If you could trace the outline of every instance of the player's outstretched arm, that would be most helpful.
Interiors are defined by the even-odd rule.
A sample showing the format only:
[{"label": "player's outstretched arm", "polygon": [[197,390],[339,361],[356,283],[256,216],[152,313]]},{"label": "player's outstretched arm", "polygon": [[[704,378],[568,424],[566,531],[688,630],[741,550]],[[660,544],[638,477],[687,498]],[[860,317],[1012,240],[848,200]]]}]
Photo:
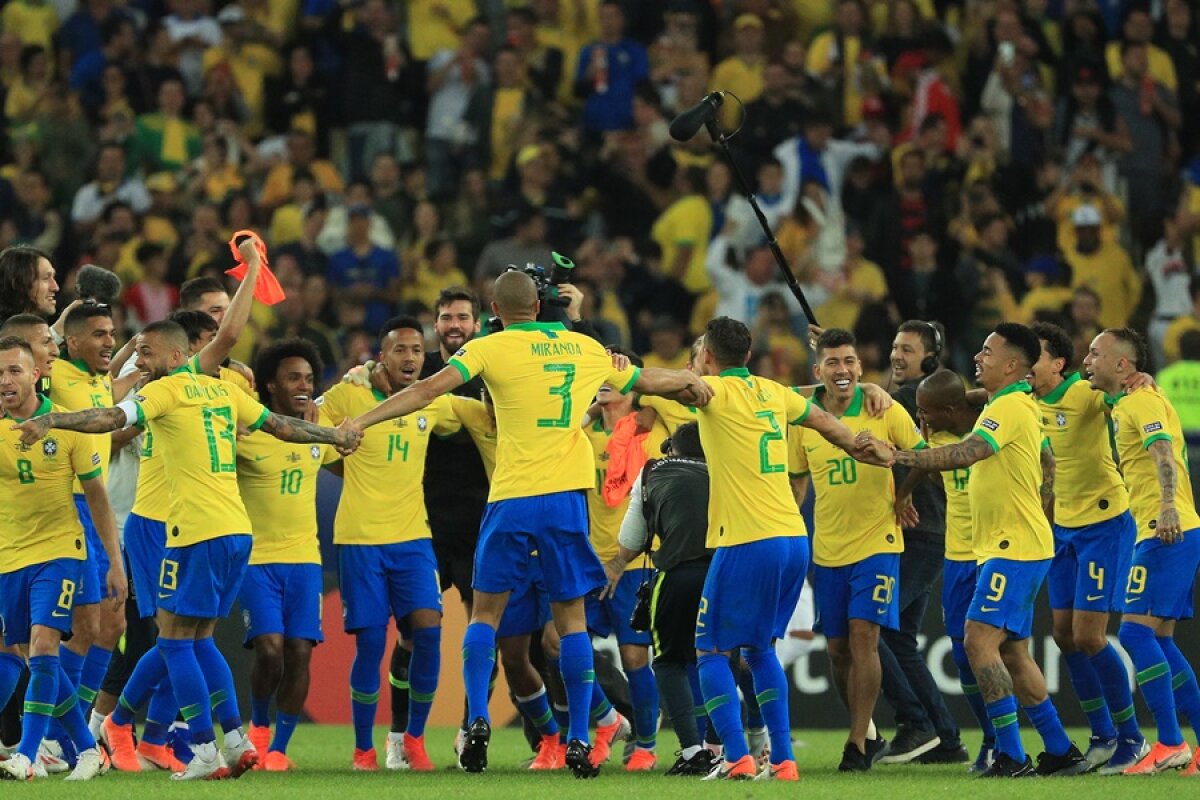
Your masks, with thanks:
[{"label": "player's outstretched arm", "polygon": [[114,608],[119,608],[128,595],[128,580],[123,568],[123,562],[115,519],[103,478],[98,476],[81,482],[86,501],[89,507],[96,530],[109,560],[110,567],[105,579],[108,592]]},{"label": "player's outstretched arm", "polygon": [[309,443],[334,445],[342,454],[347,454],[357,448],[362,433],[350,426],[331,428],[272,412],[260,428],[280,440],[303,444]]},{"label": "player's outstretched arm", "polygon": [[712,389],[702,378],[689,371],[658,368],[648,368],[641,371],[632,389],[643,394],[656,395],[697,407],[705,406],[712,397]]},{"label": "player's outstretched arm", "polygon": [[[883,415],[895,402],[891,395],[879,385],[868,382],[860,382],[859,386],[863,391],[866,409],[868,416],[877,418]],[[814,395],[817,388],[821,388],[822,384],[808,384],[793,387],[801,396],[811,399]]]},{"label": "player's outstretched arm", "polygon": [[223,320],[213,340],[198,353],[201,370],[204,374],[214,374],[228,356],[240,337],[249,319],[253,304],[253,294],[262,263],[256,247],[257,237],[248,237],[239,244],[238,249],[247,265],[247,273],[231,300]]},{"label": "player's outstretched arm", "polygon": [[464,383],[463,374],[454,366],[447,366],[431,376],[414,384],[391,396],[369,411],[355,419],[353,423],[358,429],[364,429],[393,418],[405,416],[429,405],[438,397],[451,391]]},{"label": "player's outstretched arm", "polygon": [[855,439],[855,435],[837,418],[813,404],[809,406],[809,410],[801,425],[816,431],[829,442],[837,446],[859,461],[879,466],[889,466],[893,463],[891,448],[877,440],[869,443],[862,443]]},{"label": "player's outstretched arm", "polygon": [[108,433],[124,427],[128,424],[125,411],[119,407],[86,409],[82,411],[66,413],[56,412],[35,417],[14,426],[10,429],[22,431],[21,443],[29,447],[46,436],[50,429],[72,430],[87,433]]},{"label": "player's outstretched arm", "polygon": [[1149,444],[1148,451],[1155,463],[1160,490],[1160,509],[1155,530],[1157,538],[1165,544],[1173,544],[1182,540],[1182,532],[1181,523],[1175,502],[1175,496],[1178,476],[1170,440],[1160,439]]},{"label": "player's outstretched arm", "polygon": [[943,471],[968,467],[993,455],[992,447],[981,437],[973,433],[959,443],[933,448],[918,450],[901,450],[895,452],[895,463],[905,466],[935,471]]}]

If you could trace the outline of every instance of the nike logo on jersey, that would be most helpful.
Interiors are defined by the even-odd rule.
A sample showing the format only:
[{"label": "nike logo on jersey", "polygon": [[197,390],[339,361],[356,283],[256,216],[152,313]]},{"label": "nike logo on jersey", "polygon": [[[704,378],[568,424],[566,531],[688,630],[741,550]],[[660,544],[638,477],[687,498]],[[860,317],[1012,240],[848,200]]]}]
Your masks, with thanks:
[{"label": "nike logo on jersey", "polygon": [[255,456],[255,462],[260,462],[260,461],[268,459],[270,457],[267,455],[259,455]]}]

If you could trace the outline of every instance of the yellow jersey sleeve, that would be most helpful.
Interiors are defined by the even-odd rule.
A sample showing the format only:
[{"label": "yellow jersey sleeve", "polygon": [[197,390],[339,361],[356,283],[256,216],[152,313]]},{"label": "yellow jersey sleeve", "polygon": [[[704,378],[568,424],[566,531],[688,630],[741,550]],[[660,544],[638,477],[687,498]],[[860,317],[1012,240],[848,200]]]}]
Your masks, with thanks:
[{"label": "yellow jersey sleeve", "polygon": [[227,367],[221,367],[219,371],[219,378],[237,387],[253,399],[257,401],[258,397],[256,390],[252,388],[250,384],[240,371]]},{"label": "yellow jersey sleeve", "polygon": [[894,403],[885,413],[885,420],[887,424],[888,440],[895,447],[905,450],[916,450],[923,449],[926,445],[919,429],[906,409],[898,403]]},{"label": "yellow jersey sleeve", "polygon": [[429,406],[436,411],[436,422],[433,429],[434,434],[440,436],[450,436],[461,430],[463,426],[456,414],[454,404],[451,399],[454,395],[441,395]]},{"label": "yellow jersey sleeve", "polygon": [[[968,490],[971,473],[971,467],[966,467],[938,473],[944,488],[946,497],[945,558],[954,561],[976,561],[970,503]],[[958,444],[962,438],[948,431],[939,431],[932,433],[928,441],[930,446],[937,447]]]},{"label": "yellow jersey sleeve", "polygon": [[798,390],[795,389],[786,396],[785,407],[785,411],[788,424],[794,426],[802,424],[808,416],[810,412],[810,404],[809,400],[801,395]]},{"label": "yellow jersey sleeve", "polygon": [[237,411],[238,423],[252,432],[258,431],[269,417],[271,412],[249,394],[244,391],[230,392],[230,397],[234,404]]},{"label": "yellow jersey sleeve", "polygon": [[797,478],[809,474],[810,469],[805,444],[807,433],[802,427],[788,430],[788,471],[790,476]]},{"label": "yellow jersey sleeve", "polygon": [[180,393],[172,390],[168,386],[167,379],[160,379],[146,384],[134,397],[137,414],[136,424],[143,427],[149,421],[162,417],[179,407],[181,399]]},{"label": "yellow jersey sleeve", "polygon": [[448,395],[455,415],[470,435],[479,453],[487,475],[490,480],[495,469],[496,459],[496,436],[495,423],[483,402],[472,398],[455,395]]}]

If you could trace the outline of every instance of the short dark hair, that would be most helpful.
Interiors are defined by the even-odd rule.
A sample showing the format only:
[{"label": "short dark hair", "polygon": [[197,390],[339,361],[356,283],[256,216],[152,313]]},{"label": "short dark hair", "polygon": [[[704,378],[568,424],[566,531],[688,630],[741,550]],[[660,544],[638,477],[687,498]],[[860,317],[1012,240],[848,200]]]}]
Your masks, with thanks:
[{"label": "short dark hair", "polygon": [[0,352],[4,352],[16,349],[24,350],[33,360],[33,352],[31,347],[27,341],[20,337],[11,335],[0,338]]},{"label": "short dark hair", "polygon": [[0,336],[15,335],[10,332],[19,329],[42,325],[49,325],[48,321],[42,317],[35,314],[22,313],[11,316],[4,320],[0,327]]},{"label": "short dark hair", "polygon": [[816,341],[816,352],[818,359],[825,350],[846,346],[856,347],[856,340],[853,333],[845,329],[837,328],[831,328],[822,332]]},{"label": "short dark hair", "polygon": [[1020,351],[1025,359],[1027,367],[1031,367],[1040,358],[1041,344],[1037,334],[1029,327],[1019,323],[1005,322],[996,326],[993,332],[1004,339],[1010,346]]},{"label": "short dark hair", "polygon": [[939,352],[937,339],[939,335],[944,342],[944,333],[937,323],[915,319],[902,322],[897,329],[897,333],[910,333],[915,334],[919,337],[926,355],[932,355]]},{"label": "short dark hair", "polygon": [[478,320],[480,313],[480,301],[477,295],[468,288],[460,286],[452,286],[441,289],[435,302],[435,313],[440,313],[441,309],[457,301],[465,301],[471,304],[473,317]]},{"label": "short dark hair", "polygon": [[1134,351],[1134,371],[1143,372],[1148,368],[1149,362],[1148,346],[1144,337],[1134,329],[1127,327],[1105,329],[1103,333],[1109,334],[1118,340],[1128,345]]},{"label": "short dark hair", "polygon": [[218,292],[226,292],[227,290],[220,280],[210,276],[202,276],[187,281],[180,287],[180,308],[185,309],[190,309],[199,304],[201,298],[204,294]]},{"label": "short dark hair", "polygon": [[51,260],[47,253],[37,248],[22,245],[5,248],[0,254],[0,318],[6,317],[30,311],[30,296],[37,277],[37,266],[40,259]]},{"label": "short dark hair", "polygon": [[704,459],[705,455],[700,438],[698,422],[690,421],[679,426],[671,435],[669,439],[671,453],[677,456],[689,458]]},{"label": "short dark hair", "polygon": [[64,329],[67,335],[73,335],[91,319],[98,317],[112,318],[112,311],[108,305],[91,302],[85,302],[72,309],[66,316],[64,322]]},{"label": "short dark hair", "polygon": [[256,358],[253,370],[256,385],[261,403],[270,408],[273,400],[268,385],[275,377],[281,363],[288,358],[302,358],[308,362],[313,371],[315,381],[319,381],[324,369],[318,350],[310,341],[297,337],[292,337],[278,341],[262,349]]},{"label": "short dark hair", "polygon": [[1200,361],[1200,330],[1188,330],[1181,335],[1179,341],[1179,346],[1181,358],[1188,361]]},{"label": "short dark hair", "polygon": [[[182,349],[186,349],[185,342],[190,345],[191,341],[187,330],[181,324],[169,318],[167,319],[151,323],[145,326],[141,332],[144,335],[159,334],[171,340]],[[189,313],[198,313],[203,314],[203,312],[185,312]],[[177,314],[182,312],[174,312]]]},{"label": "short dark hair", "polygon": [[1070,367],[1074,360],[1074,347],[1070,336],[1061,326],[1048,322],[1040,321],[1034,323],[1030,326],[1039,339],[1045,342],[1047,351],[1051,357],[1064,359],[1064,370]]},{"label": "short dark hair", "polygon": [[740,367],[745,365],[751,350],[752,338],[750,330],[744,323],[726,316],[711,319],[706,326],[704,336],[704,346],[712,353],[719,364],[726,367]]},{"label": "short dark hair", "polygon": [[[170,313],[166,321],[172,322],[182,330],[186,335],[189,345],[195,345],[205,332],[215,332],[220,328],[217,322],[209,313],[199,310],[180,309]],[[148,328],[142,332],[148,332]]]},{"label": "short dark hair", "polygon": [[412,329],[420,333],[424,336],[424,327],[420,320],[413,316],[396,316],[387,320],[381,327],[378,334],[378,339],[381,343],[387,335],[396,330],[408,329]]}]

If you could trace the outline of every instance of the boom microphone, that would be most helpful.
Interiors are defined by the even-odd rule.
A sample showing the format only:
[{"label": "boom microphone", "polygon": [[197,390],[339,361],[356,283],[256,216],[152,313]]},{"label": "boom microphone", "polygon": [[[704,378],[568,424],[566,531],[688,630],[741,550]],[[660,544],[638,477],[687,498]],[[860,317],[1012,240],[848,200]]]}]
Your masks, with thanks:
[{"label": "boom microphone", "polygon": [[723,105],[725,92],[717,91],[707,95],[696,105],[678,115],[671,123],[669,127],[669,135],[674,139],[681,142],[685,142],[693,138],[706,123],[714,119],[718,109]]},{"label": "boom microphone", "polygon": [[110,304],[116,300],[121,294],[122,284],[120,278],[112,272],[96,265],[88,264],[81,268],[76,279],[76,291],[81,300]]}]

